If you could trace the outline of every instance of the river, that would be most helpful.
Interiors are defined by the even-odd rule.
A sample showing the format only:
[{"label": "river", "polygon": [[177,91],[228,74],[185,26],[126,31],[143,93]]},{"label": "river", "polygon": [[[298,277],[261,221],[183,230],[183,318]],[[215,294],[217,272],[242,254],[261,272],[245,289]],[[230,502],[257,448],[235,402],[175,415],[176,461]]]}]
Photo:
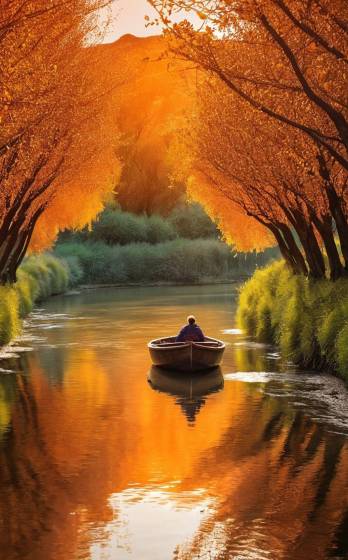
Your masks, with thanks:
[{"label": "river", "polygon": [[[237,287],[224,285],[192,287],[111,288],[73,293],[48,300],[28,318],[22,338],[2,357],[0,368],[0,560],[182,560],[187,559],[282,560],[339,560],[348,558],[348,397],[342,383],[331,376],[297,372],[292,365],[283,361],[274,348],[254,343],[234,328]],[[227,341],[223,368],[201,377],[176,378],[151,367],[146,344],[152,338],[175,333],[192,312],[208,335]]]}]

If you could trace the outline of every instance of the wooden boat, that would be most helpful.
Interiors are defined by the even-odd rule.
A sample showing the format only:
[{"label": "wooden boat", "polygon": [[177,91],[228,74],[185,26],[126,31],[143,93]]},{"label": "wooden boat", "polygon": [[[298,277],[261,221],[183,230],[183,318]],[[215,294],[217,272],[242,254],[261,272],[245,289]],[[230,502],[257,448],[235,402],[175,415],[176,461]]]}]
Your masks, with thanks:
[{"label": "wooden boat", "polygon": [[221,341],[213,338],[205,337],[204,342],[176,342],[176,337],[166,337],[160,339],[152,340],[148,345],[149,350],[153,364],[163,368],[185,372],[206,370],[220,365],[226,345]]}]

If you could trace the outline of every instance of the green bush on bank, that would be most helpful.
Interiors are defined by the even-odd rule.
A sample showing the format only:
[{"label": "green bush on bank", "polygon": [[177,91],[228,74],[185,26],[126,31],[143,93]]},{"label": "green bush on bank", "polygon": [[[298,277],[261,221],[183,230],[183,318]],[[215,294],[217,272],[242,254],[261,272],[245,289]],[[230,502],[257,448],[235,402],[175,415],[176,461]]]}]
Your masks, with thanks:
[{"label": "green bush on bank", "polygon": [[19,269],[17,275],[17,282],[13,285],[0,286],[0,346],[7,344],[14,338],[19,335],[21,328],[21,318],[28,314],[32,309],[36,301],[42,300],[51,295],[63,293],[68,287],[71,270],[68,264],[52,255],[46,254],[47,255],[33,256],[27,258]]},{"label": "green bush on bank", "polygon": [[188,239],[209,238],[219,238],[221,234],[220,234],[216,225],[206,213],[200,204],[196,203],[192,203],[190,204],[182,204],[173,209],[173,210],[167,219],[179,237]]},{"label": "green bush on bank", "polygon": [[134,243],[126,245],[110,245],[103,243],[66,242],[58,244],[55,249],[56,255],[69,261],[72,255],[76,258],[83,272],[82,282],[93,284],[115,284],[161,282],[198,282],[203,279],[220,280],[239,277],[243,275],[249,275],[259,266],[263,266],[271,255],[259,254],[234,254],[227,245],[216,239],[200,239],[190,240],[177,239],[158,244],[141,243]]},{"label": "green bush on bank", "polygon": [[19,297],[17,291],[14,287],[6,286],[0,286],[0,345],[7,344],[10,340],[18,335],[20,331],[19,306]]},{"label": "green bush on bank", "polygon": [[154,244],[161,243],[179,238],[192,239],[211,238],[215,239],[219,238],[219,233],[217,228],[199,204],[182,204],[173,210],[167,218],[156,214],[150,215],[138,215],[122,210],[118,207],[107,206],[99,216],[97,220],[92,223],[91,227],[77,232],[67,230],[59,235],[59,242],[102,242],[108,245],[126,245],[132,243],[145,243]]},{"label": "green bush on bank", "polygon": [[336,282],[331,282],[327,280],[315,281],[302,276],[293,276],[283,262],[276,262],[264,269],[256,271],[254,275],[243,287],[240,294],[237,318],[239,326],[250,335],[263,342],[278,344],[285,357],[300,365],[317,369],[330,368],[337,372],[348,382],[348,279],[342,279]]}]

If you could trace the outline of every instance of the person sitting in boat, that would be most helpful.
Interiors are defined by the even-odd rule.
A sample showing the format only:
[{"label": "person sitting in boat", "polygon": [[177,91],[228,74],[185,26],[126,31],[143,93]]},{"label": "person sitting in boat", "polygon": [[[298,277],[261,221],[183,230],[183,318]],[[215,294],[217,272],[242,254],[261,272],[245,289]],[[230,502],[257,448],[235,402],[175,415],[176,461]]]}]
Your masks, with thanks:
[{"label": "person sitting in boat", "polygon": [[183,327],[176,338],[176,342],[185,342],[189,341],[194,342],[204,342],[205,338],[203,333],[199,326],[196,323],[196,318],[192,315],[187,316],[187,322],[188,324]]}]

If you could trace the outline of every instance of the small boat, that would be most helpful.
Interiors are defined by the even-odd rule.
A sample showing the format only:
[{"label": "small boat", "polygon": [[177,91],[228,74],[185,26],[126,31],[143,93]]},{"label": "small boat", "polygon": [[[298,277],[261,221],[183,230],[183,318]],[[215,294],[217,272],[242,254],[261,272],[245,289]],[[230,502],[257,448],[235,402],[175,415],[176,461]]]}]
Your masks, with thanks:
[{"label": "small boat", "polygon": [[204,342],[176,342],[176,337],[166,337],[164,338],[156,339],[149,342],[148,347],[154,365],[168,369],[186,372],[195,371],[201,371],[218,366],[221,362],[225,348],[225,344],[221,341],[213,338],[205,337]]}]

